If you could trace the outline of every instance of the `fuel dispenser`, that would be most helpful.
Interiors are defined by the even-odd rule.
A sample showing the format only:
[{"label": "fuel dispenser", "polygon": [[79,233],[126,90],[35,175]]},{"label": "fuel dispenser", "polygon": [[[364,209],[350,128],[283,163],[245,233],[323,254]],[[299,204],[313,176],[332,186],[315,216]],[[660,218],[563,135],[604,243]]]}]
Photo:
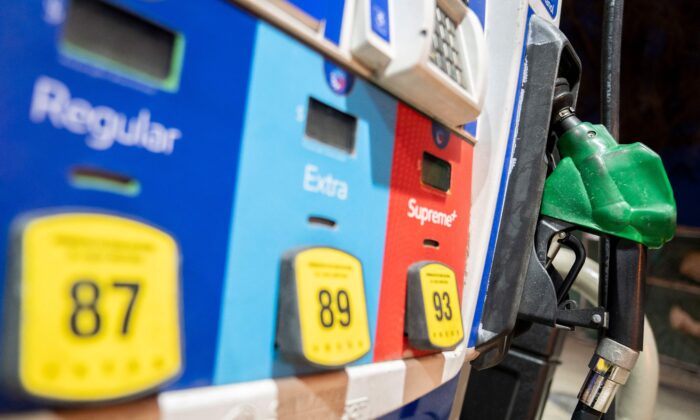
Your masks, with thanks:
[{"label": "fuel dispenser", "polygon": [[[0,18],[0,43],[5,59],[21,65],[21,71],[0,69],[0,155],[7,157],[0,169],[0,243],[7,257],[1,260],[0,411],[62,407],[97,407],[151,396],[187,392],[258,380],[257,384],[344,375],[355,366],[453,351],[455,360],[464,337],[462,298],[469,231],[473,137],[463,126],[476,118],[483,105],[486,67],[482,25],[472,10],[457,0],[425,1],[412,14],[392,0],[350,0],[338,2],[250,0],[209,2],[206,6],[175,0],[166,3],[135,0],[43,0],[11,5]],[[448,369],[435,388],[455,375]]]},{"label": "fuel dispenser", "polygon": [[[668,179],[659,156],[641,144],[619,145],[603,126],[580,121],[575,114],[575,102],[581,69],[579,60],[567,40],[556,27],[536,16],[529,18],[529,34],[526,52],[527,78],[524,82],[522,106],[517,135],[517,159],[507,183],[507,197],[493,260],[511,262],[493,266],[476,348],[481,354],[471,364],[478,369],[493,367],[505,359],[504,366],[491,375],[489,371],[473,373],[469,386],[477,393],[506,383],[515,385],[519,380],[530,380],[521,396],[516,397],[517,390],[482,404],[468,392],[463,413],[485,413],[496,405],[513,408],[528,418],[539,418],[542,401],[532,402],[545,395],[553,369],[548,359],[557,352],[556,333],[541,326],[571,329],[577,326],[598,330],[601,339],[589,366],[591,370],[582,387],[574,418],[600,418],[608,409],[619,386],[624,385],[642,347],[644,280],[646,247],[659,247],[672,238],[675,227],[675,203]],[[601,237],[607,257],[600,261],[599,307],[580,309],[568,297],[568,292],[586,258],[585,250],[573,231],[584,231]],[[550,264],[561,246],[572,249],[576,257],[568,274],[562,278]],[[521,369],[522,377],[504,379],[513,368]],[[513,412],[505,409],[493,411],[500,418],[508,418]],[[530,203],[541,198],[541,206],[537,208]],[[513,243],[528,244],[514,248]]]}]

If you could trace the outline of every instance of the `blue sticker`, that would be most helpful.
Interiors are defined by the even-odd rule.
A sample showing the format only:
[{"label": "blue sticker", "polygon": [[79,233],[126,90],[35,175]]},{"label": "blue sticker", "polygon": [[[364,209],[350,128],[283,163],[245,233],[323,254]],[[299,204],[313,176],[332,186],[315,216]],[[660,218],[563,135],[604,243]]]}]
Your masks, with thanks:
[{"label": "blue sticker", "polygon": [[440,149],[444,149],[448,145],[450,137],[450,130],[436,122],[432,122],[432,132],[433,140],[436,146]]},{"label": "blue sticker", "polygon": [[388,4],[388,0],[370,0],[370,14],[372,31],[381,38],[387,42],[390,42],[390,17]]},{"label": "blue sticker", "polygon": [[473,121],[469,123],[465,124],[463,129],[473,136],[476,137],[477,127],[477,121]]},{"label": "blue sticker", "polygon": [[346,95],[350,93],[354,84],[354,76],[348,72],[329,61],[324,60],[324,70],[327,82],[332,91],[340,95]]},{"label": "blue sticker", "polygon": [[543,4],[552,18],[555,18],[557,14],[559,2],[559,0],[541,0]]}]

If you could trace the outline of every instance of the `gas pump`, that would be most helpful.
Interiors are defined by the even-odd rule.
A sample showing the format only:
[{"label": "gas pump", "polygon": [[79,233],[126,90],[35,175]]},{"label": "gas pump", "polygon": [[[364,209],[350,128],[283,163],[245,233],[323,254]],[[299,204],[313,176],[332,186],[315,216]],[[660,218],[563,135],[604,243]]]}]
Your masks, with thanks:
[{"label": "gas pump", "polygon": [[[535,16],[529,22],[530,34],[527,45],[528,78],[525,83],[517,138],[523,142],[507,188],[508,199],[498,236],[494,258],[507,258],[515,264],[501,264],[493,269],[476,347],[480,354],[471,364],[478,369],[495,366],[503,360],[511,346],[516,350],[508,356],[522,361],[509,361],[510,366],[525,366],[526,370],[538,369],[543,372],[531,378],[538,388],[525,388],[529,401],[546,392],[553,368],[546,363],[556,349],[556,332],[542,332],[541,325],[572,330],[576,326],[599,330],[600,340],[589,366],[591,370],[579,394],[579,402],[573,418],[599,418],[608,410],[618,388],[625,383],[642,347],[645,261],[646,247],[659,247],[672,238],[675,227],[675,203],[669,182],[659,156],[642,144],[619,145],[604,126],[581,122],[574,112],[581,69],[579,60],[565,37],[552,25]],[[599,306],[580,310],[568,297],[568,292],[586,258],[585,250],[573,231],[584,231],[601,237],[606,257],[600,263]],[[552,267],[552,260],[562,246],[572,249],[576,257],[567,275],[562,278]],[[488,388],[497,382],[494,375],[489,379],[478,372],[470,380]],[[542,411],[540,401],[531,408],[519,407],[527,418],[537,418]],[[542,202],[540,208],[522,207],[533,196]],[[467,394],[471,413],[480,411],[473,395]],[[534,337],[525,332],[532,327],[539,331]],[[509,307],[504,297],[516,301]],[[512,243],[525,243],[525,247],[514,247]],[[544,353],[532,356],[533,348]],[[511,413],[502,412],[505,419]]]},{"label": "gas pump", "polygon": [[[474,133],[464,127],[475,120],[483,108],[487,68],[482,21],[467,3],[457,0],[413,1],[410,6],[391,0],[243,0],[210,2],[119,0],[35,0],[9,5],[0,18],[0,43],[5,59],[21,64],[21,71],[0,68],[0,106],[6,111],[0,123],[0,176],[0,212],[0,306],[0,413],[37,409],[96,409],[146,402],[168,417],[190,412],[196,399],[205,413],[227,403],[245,411],[256,405],[260,417],[310,414],[332,400],[333,413],[364,413],[364,418],[383,415],[454,379],[464,358],[463,296],[478,292],[463,282],[469,236]],[[293,384],[309,380],[321,384],[314,390]]]}]

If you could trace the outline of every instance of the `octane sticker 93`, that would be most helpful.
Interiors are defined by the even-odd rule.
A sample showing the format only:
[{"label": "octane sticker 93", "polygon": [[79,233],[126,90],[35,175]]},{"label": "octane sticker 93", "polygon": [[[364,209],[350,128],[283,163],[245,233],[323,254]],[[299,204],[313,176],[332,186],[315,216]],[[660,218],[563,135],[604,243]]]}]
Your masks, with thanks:
[{"label": "octane sticker 93", "polygon": [[461,316],[461,310],[455,273],[450,267],[438,262],[425,261],[414,264],[409,270],[408,281],[406,317],[406,330],[409,340],[413,346],[426,350],[451,350],[462,341],[464,335]]}]

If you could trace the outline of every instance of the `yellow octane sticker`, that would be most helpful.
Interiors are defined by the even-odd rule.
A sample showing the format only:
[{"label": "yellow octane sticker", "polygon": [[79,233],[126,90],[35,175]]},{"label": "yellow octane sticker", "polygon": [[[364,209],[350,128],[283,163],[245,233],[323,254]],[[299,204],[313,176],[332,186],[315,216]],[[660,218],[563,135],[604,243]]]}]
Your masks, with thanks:
[{"label": "yellow octane sticker", "polygon": [[33,396],[66,401],[93,401],[119,398],[146,391],[175,376],[181,369],[178,282],[178,250],[175,240],[165,233],[147,225],[115,216],[86,213],[69,213],[38,218],[30,221],[25,227],[22,239],[21,297],[19,335],[19,379],[24,390]]},{"label": "yellow octane sticker", "polygon": [[371,345],[368,324],[361,262],[351,255],[335,249],[327,248],[315,248],[297,253],[295,260],[296,283],[303,353],[305,358],[312,363],[323,366],[338,366],[349,363],[361,357],[369,351]]},{"label": "yellow octane sticker", "polygon": [[460,304],[455,276],[453,271],[445,265],[439,264],[427,264],[420,269],[420,278],[424,304],[426,321],[429,338],[432,345],[441,348],[450,348],[459,343],[463,338],[463,331]]}]

